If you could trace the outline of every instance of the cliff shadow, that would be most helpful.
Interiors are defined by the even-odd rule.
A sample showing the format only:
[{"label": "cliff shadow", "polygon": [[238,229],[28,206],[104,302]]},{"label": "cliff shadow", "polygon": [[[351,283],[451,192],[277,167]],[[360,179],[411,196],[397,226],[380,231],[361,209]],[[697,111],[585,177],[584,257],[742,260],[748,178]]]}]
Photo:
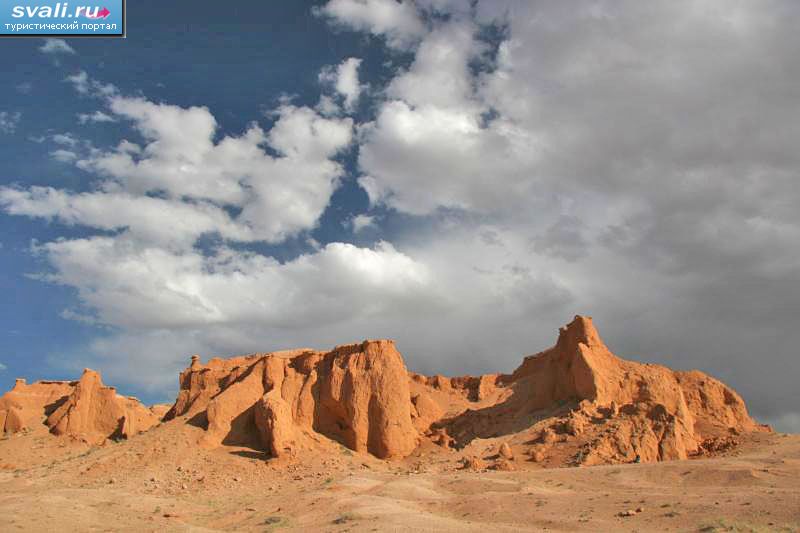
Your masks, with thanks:
[{"label": "cliff shadow", "polygon": [[469,408],[458,415],[441,419],[430,426],[432,430],[443,429],[454,441],[454,448],[462,449],[475,439],[489,439],[519,433],[546,419],[566,414],[577,405],[577,398],[552,399],[553,391],[538,379],[523,379],[510,383],[512,391],[508,398],[497,404],[478,409]]}]

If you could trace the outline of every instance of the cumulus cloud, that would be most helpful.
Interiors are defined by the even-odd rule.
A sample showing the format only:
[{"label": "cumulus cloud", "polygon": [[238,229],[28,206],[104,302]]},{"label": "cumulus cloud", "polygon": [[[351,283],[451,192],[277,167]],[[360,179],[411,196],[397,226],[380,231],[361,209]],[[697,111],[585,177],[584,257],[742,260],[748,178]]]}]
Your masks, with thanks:
[{"label": "cumulus cloud", "polygon": [[[334,89],[343,99],[343,103],[346,110],[352,111],[355,106],[364,87],[360,84],[359,79],[358,70],[362,60],[357,58],[349,58],[335,67],[328,66],[322,70],[319,75],[319,80],[324,83],[331,85]],[[324,102],[324,108],[330,109],[330,103]]]},{"label": "cumulus cloud", "polygon": [[412,1],[408,0],[331,0],[322,7],[316,10],[317,14],[329,18],[333,23],[356,30],[367,31],[373,35],[385,37],[389,45],[396,48],[403,48],[412,44],[424,34],[425,26]]},{"label": "cumulus cloud", "polygon": [[[275,110],[273,127],[266,132],[254,123],[242,135],[217,137],[217,121],[207,108],[186,108],[114,95],[107,99],[110,114],[134,127],[144,141],[142,145],[123,139],[114,149],[89,149],[75,164],[100,178],[95,187],[85,191],[71,191],[47,187],[0,187],[0,207],[9,214],[39,218],[101,232],[85,238],[61,240],[35,245],[34,251],[49,261],[53,271],[40,279],[77,288],[80,306],[62,311],[63,318],[114,328],[115,333],[93,342],[94,347],[126,344],[131,335],[155,339],[186,334],[186,338],[203,339],[208,349],[234,337],[266,340],[262,332],[304,328],[311,321],[323,326],[375,315],[389,316],[426,296],[429,274],[426,268],[385,242],[365,249],[344,243],[328,243],[284,263],[241,247],[242,243],[279,242],[314,228],[325,209],[343,171],[335,157],[351,143],[352,119],[326,119],[309,108],[284,105]],[[69,163],[80,156],[70,150],[83,144],[71,134],[61,133],[50,137],[61,148],[52,156]],[[186,352],[177,349],[135,383],[142,386]],[[106,363],[118,369],[126,363],[116,357]],[[199,243],[202,236],[212,236],[211,246]]]},{"label": "cumulus cloud", "polygon": [[0,133],[10,134],[15,132],[18,124],[20,121],[22,116],[21,112],[16,112],[0,111]]},{"label": "cumulus cloud", "polygon": [[78,144],[78,140],[72,134],[68,133],[60,133],[52,135],[52,139],[56,144],[65,145],[63,146],[73,147]]},{"label": "cumulus cloud", "polygon": [[[207,202],[177,202],[145,195],[135,195],[122,191],[99,191],[84,193],[72,193],[48,187],[33,187],[29,189],[0,188],[0,204],[10,214],[56,220],[69,225],[78,225],[105,230],[125,231],[126,235],[141,241],[169,246],[190,247],[201,235],[214,232],[227,239],[242,241],[253,240],[254,236],[248,229],[234,222],[225,210]],[[59,161],[70,162],[76,158],[75,153],[68,152]]]},{"label": "cumulus cloud", "polygon": [[53,151],[49,154],[56,160],[63,163],[70,163],[76,160],[78,156],[75,152],[69,150],[60,149]]},{"label": "cumulus cloud", "polygon": [[116,119],[110,115],[100,110],[97,110],[91,113],[81,113],[77,115],[80,124],[95,123],[101,123],[116,122]]},{"label": "cumulus cloud", "polygon": [[349,227],[352,229],[353,233],[358,233],[368,228],[372,227],[376,227],[376,217],[367,215],[360,214],[355,216],[348,220],[347,225]]},{"label": "cumulus cloud", "polygon": [[[519,206],[534,195],[536,176],[534,172],[544,146],[538,132],[521,127],[509,117],[497,117],[486,127],[483,116],[491,107],[474,91],[475,81],[468,65],[478,56],[482,47],[475,41],[473,24],[451,23],[432,33],[421,43],[411,67],[393,79],[387,89],[388,99],[380,106],[375,121],[361,127],[364,140],[359,153],[360,166],[365,175],[360,181],[373,203],[383,203],[400,211],[415,215],[428,215],[440,208],[453,208],[489,213]],[[503,182],[502,188],[497,186],[498,177]]]},{"label": "cumulus cloud", "polygon": [[[173,202],[191,201],[213,203],[219,206],[234,206],[241,211],[236,218],[241,240],[261,240],[277,242],[299,232],[313,228],[325,208],[342,172],[341,165],[332,159],[351,142],[352,120],[325,118],[306,107],[282,106],[277,111],[278,119],[269,133],[254,124],[239,137],[226,137],[214,142],[218,123],[208,109],[199,107],[185,108],[164,104],[156,104],[140,98],[112,97],[109,106],[116,116],[129,120],[147,142],[143,147],[126,141],[113,151],[97,151],[77,163],[81,168],[107,177],[114,186],[136,195],[152,193],[164,194]],[[279,155],[274,157],[265,150],[267,146]]]},{"label": "cumulus cloud", "polygon": [[[107,369],[110,376],[141,387],[172,387],[175,379],[171,371],[186,365],[188,354],[223,355],[310,345],[322,349],[368,337],[396,338],[411,367],[423,371],[442,371],[449,368],[472,371],[513,365],[531,347],[551,343],[557,323],[544,322],[541,339],[534,334],[512,335],[501,345],[498,338],[521,330],[552,313],[563,316],[572,297],[558,279],[485,252],[489,247],[473,236],[460,232],[438,247],[410,247],[404,252],[385,242],[364,248],[344,243],[332,243],[283,263],[263,255],[222,247],[209,254],[199,250],[171,251],[164,246],[141,244],[132,239],[104,237],[47,243],[36,250],[48,257],[56,272],[47,280],[77,288],[86,311],[76,311],[74,316],[119,328],[119,332],[93,340],[87,353],[75,355],[73,364],[94,364]],[[482,326],[465,329],[470,322]],[[130,372],[143,362],[145,368]]]},{"label": "cumulus cloud", "polygon": [[[342,172],[341,165],[332,159],[351,142],[351,119],[324,119],[308,108],[284,106],[277,111],[278,119],[269,133],[254,124],[240,137],[225,137],[215,143],[216,121],[207,108],[189,108],[153,103],[143,99],[114,96],[108,104],[116,116],[130,120],[146,141],[144,148],[125,140],[111,151],[93,150],[77,163],[79,167],[106,178],[99,190],[80,194],[37,187],[28,190],[0,189],[0,199],[8,212],[21,215],[54,217],[70,224],[81,224],[102,229],[125,229],[129,234],[162,242],[181,241],[191,245],[201,234],[214,233],[231,240],[277,242],[303,231],[312,229],[325,208]],[[71,162],[79,156],[73,151],[60,149],[51,154],[61,162]],[[72,148],[79,142],[69,134],[53,135],[54,142]],[[233,218],[225,208],[237,208],[238,214]],[[264,150],[267,145],[278,155],[273,157]]]},{"label": "cumulus cloud", "polygon": [[[430,274],[424,266],[384,242],[372,248],[360,248],[344,243],[333,243],[283,264],[262,255],[221,247],[210,255],[199,250],[172,251],[156,245],[148,246],[126,238],[95,237],[44,244],[38,251],[48,257],[57,272],[48,281],[76,287],[87,312],[74,312],[81,320],[114,325],[120,332],[95,340],[78,360],[96,363],[124,381],[142,387],[172,387],[175,377],[168,372],[184,363],[188,353],[243,352],[324,341],[341,344],[339,335],[321,332],[339,331],[379,317],[385,320],[400,319],[423,301],[435,306],[437,297],[430,289]],[[127,375],[123,373],[145,360],[152,366]],[[308,329],[312,323],[319,333],[309,340]]]},{"label": "cumulus cloud", "polygon": [[97,98],[107,98],[118,94],[118,89],[112,84],[103,83],[90,77],[86,71],[81,70],[74,74],[67,77],[64,81],[70,83],[78,93],[85,96],[89,96]]},{"label": "cumulus cloud", "polygon": [[39,49],[42,53],[49,54],[76,54],[76,52],[64,39],[48,38]]},{"label": "cumulus cloud", "polygon": [[[264,328],[299,327],[309,319],[320,325],[392,311],[392,307],[402,306],[404,300],[414,302],[427,285],[429,276],[425,268],[386,243],[379,243],[374,249],[358,248],[350,244],[332,243],[318,251],[282,264],[271,258],[221,247],[211,256],[198,250],[174,252],[163,247],[140,244],[131,239],[95,237],[44,244],[40,251],[47,254],[58,272],[50,280],[78,288],[83,302],[96,312],[101,322],[134,329],[170,329],[202,326],[259,324]],[[342,314],[341,309],[349,309],[350,313]]]},{"label": "cumulus cloud", "polygon": [[[800,222],[792,206],[800,202],[795,180],[798,113],[789,89],[799,81],[792,63],[800,45],[787,15],[794,10],[786,2],[771,2],[769,10],[714,1],[699,7],[683,2],[561,5],[510,1],[506,2],[448,2],[426,6],[452,13],[418,38],[412,64],[390,80],[373,121],[360,127],[359,181],[373,204],[428,221],[455,210],[479,233],[492,224],[491,242],[519,241],[517,248],[495,245],[495,254],[509,254],[519,263],[558,271],[578,310],[596,315],[624,354],[649,354],[675,366],[698,367],[727,379],[745,395],[756,414],[776,413],[800,401],[782,370],[764,373],[766,357],[771,368],[800,370],[786,335],[792,328],[791,302],[799,302],[800,263],[795,252]],[[486,26],[503,27],[497,38],[487,37]]]}]

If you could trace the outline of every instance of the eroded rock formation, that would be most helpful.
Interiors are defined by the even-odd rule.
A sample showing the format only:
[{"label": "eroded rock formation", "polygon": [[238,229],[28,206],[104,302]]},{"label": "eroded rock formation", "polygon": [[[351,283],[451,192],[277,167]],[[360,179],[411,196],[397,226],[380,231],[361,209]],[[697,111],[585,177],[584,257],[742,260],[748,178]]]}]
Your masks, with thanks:
[{"label": "eroded rock formation", "polygon": [[32,428],[43,423],[56,435],[67,435],[95,443],[103,441],[108,438],[125,438],[146,430],[158,423],[160,416],[141,404],[136,398],[118,395],[115,388],[103,385],[100,375],[92,370],[86,369],[78,381],[42,381],[27,385],[24,380],[17,380],[15,387],[0,399],[0,428],[7,433],[14,433],[26,428]]},{"label": "eroded rock formation", "polygon": [[[681,459],[704,450],[703,442],[761,428],[751,420],[741,398],[725,385],[699,372],[675,372],[665,367],[622,360],[610,352],[587,317],[579,317],[561,330],[555,347],[525,359],[515,373],[447,378],[409,373],[392,341],[383,340],[339,347],[327,353],[308,349],[214,360],[203,366],[195,356],[190,367],[181,374],[181,390],[168,418],[186,415],[192,422],[206,427],[202,445],[241,444],[262,448],[277,457],[297,455],[302,449],[333,442],[383,458],[405,457],[427,440],[445,450],[459,450],[476,443],[511,435],[495,455],[508,463],[527,455],[532,462],[546,463],[557,448],[560,461],[584,464]],[[516,456],[512,446],[528,448]]]},{"label": "eroded rock formation", "polygon": [[589,318],[579,316],[561,330],[554,347],[526,358],[513,373],[458,377],[426,376],[408,371],[392,340],[370,340],[325,352],[303,349],[212,360],[203,365],[197,355],[180,375],[180,391],[172,407],[156,406],[150,409],[102,384],[98,374],[88,369],[78,382],[20,382],[0,400],[0,428],[9,433],[44,422],[54,434],[68,434],[92,441],[127,436],[146,430],[160,419],[202,427],[199,444],[209,449],[228,444],[262,450],[274,457],[299,458],[308,450],[331,452],[344,447],[384,459],[403,458],[422,448],[432,453],[457,454],[467,468],[513,470],[524,464],[550,466],[662,461],[728,450],[743,433],[768,430],[752,421],[741,398],[726,385],[698,371],[676,372],[662,366],[621,360],[607,348]]},{"label": "eroded rock formation", "polygon": [[208,446],[230,443],[251,444],[255,441],[276,456],[291,455],[320,441],[320,435],[356,451],[367,452],[381,458],[404,457],[417,446],[417,432],[412,424],[407,370],[392,341],[380,340],[338,347],[327,353],[305,350],[254,355],[226,360],[215,359],[202,366],[196,358],[181,376],[181,390],[175,405],[166,418],[187,415],[208,428],[201,444]]},{"label": "eroded rock formation", "polygon": [[622,360],[610,352],[595,329],[590,318],[578,316],[567,326],[561,329],[556,346],[525,359],[520,367],[511,375],[492,376],[489,382],[463,378],[454,379],[413,377],[418,397],[438,398],[440,404],[453,403],[452,397],[441,397],[444,392],[460,391],[466,399],[487,398],[489,402],[461,402],[462,411],[434,422],[430,427],[439,432],[444,431],[454,439],[457,447],[465,446],[475,439],[486,439],[523,432],[535,435],[528,453],[535,462],[542,462],[556,447],[571,451],[569,460],[575,464],[589,464],[680,459],[702,452],[704,442],[746,432],[764,429],[751,419],[741,398],[724,384],[700,372],[675,372],[662,366]]},{"label": "eroded rock formation", "polygon": [[74,388],[77,382],[61,381],[39,381],[28,385],[24,379],[17,379],[14,387],[0,398],[0,433],[15,433],[41,424],[43,420],[63,403]]}]

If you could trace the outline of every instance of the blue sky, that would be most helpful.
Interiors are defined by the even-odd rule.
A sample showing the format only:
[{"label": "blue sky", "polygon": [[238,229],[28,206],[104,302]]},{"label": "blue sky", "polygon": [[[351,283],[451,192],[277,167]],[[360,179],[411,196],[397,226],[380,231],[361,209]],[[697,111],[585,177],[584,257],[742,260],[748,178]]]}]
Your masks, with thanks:
[{"label": "blue sky", "polygon": [[[118,136],[123,128],[115,123],[84,127],[75,123],[77,114],[93,112],[98,106],[93,100],[79,97],[64,77],[85,70],[130,92],[186,106],[202,105],[219,111],[220,133],[241,131],[252,119],[269,120],[261,114],[285,94],[296,95],[297,101],[314,103],[319,96],[318,71],[343,56],[370,56],[368,43],[355,34],[330,34],[324,20],[310,15],[310,3],[252,3],[245,7],[230,6],[223,9],[213,2],[139,2],[128,10],[129,39],[74,39],[69,42],[76,53],[41,54],[42,39],[4,39],[0,65],[9,74],[0,88],[4,108],[22,114],[13,132],[3,135],[0,154],[4,162],[3,184],[46,185],[86,191],[92,178],[84,172],[46,156],[60,146],[48,139],[40,143],[33,140],[69,131],[101,146],[112,136]],[[5,330],[0,347],[7,370],[0,375],[0,388],[8,388],[16,375],[39,378],[48,358],[79,350],[87,337],[104,331],[61,318],[61,311],[75,300],[74,290],[34,281],[26,275],[44,270],[47,264],[29,252],[31,239],[46,241],[60,237],[84,235],[87,231],[24,218],[3,216],[0,222],[2,230],[2,285],[5,296],[0,302]],[[365,206],[367,197],[355,189],[342,195],[342,205],[356,210]],[[296,245],[277,248],[274,253],[291,256],[298,252]],[[57,377],[72,377],[71,369],[53,369]],[[336,234],[338,225],[330,224]]]},{"label": "blue sky", "polygon": [[332,0],[308,2],[141,2],[128,4],[128,39],[2,39],[0,99],[0,285],[0,388],[10,388],[14,378],[71,378],[85,365],[100,369],[107,380],[147,401],[170,401],[177,387],[176,373],[194,352],[205,358],[307,345],[319,348],[375,337],[395,337],[410,367],[418,371],[451,373],[511,371],[526,354],[552,345],[558,328],[578,313],[591,315],[613,350],[625,357],[711,372],[740,390],[756,415],[783,428],[800,428],[795,377],[800,365],[791,335],[800,316],[797,121],[797,5],[774,1],[768,9],[722,2],[692,3],[581,2],[569,8],[548,2],[437,0]]}]

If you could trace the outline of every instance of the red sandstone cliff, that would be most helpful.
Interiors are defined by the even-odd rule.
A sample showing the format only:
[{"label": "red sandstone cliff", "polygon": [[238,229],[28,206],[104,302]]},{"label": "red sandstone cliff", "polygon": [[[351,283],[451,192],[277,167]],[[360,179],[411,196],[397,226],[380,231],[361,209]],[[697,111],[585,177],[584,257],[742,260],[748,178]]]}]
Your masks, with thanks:
[{"label": "red sandstone cliff", "polygon": [[72,391],[77,382],[61,381],[41,381],[28,385],[24,379],[17,379],[14,387],[0,398],[0,430],[9,433],[14,433],[41,423],[43,419],[58,407]]},{"label": "red sandstone cliff", "polygon": [[159,422],[159,417],[134,398],[117,395],[115,388],[104,386],[98,373],[86,368],[79,381],[42,381],[27,385],[24,380],[18,380],[14,388],[0,398],[0,428],[7,433],[14,433],[26,428],[32,428],[43,423],[56,435],[67,435],[95,443],[101,442],[108,438],[126,438],[151,427]]},{"label": "red sandstone cliff", "polygon": [[368,452],[382,458],[402,457],[411,453],[417,444],[417,435],[411,421],[407,371],[401,356],[391,341],[382,340],[338,347],[326,354],[309,350],[264,354],[224,360],[214,359],[204,366],[195,358],[191,366],[181,374],[181,392],[167,419],[187,414],[208,427],[201,445],[214,446],[225,443],[256,443],[277,456],[296,454],[301,449],[311,447],[323,437],[336,441],[356,451]]},{"label": "red sandstone cliff", "polygon": [[[513,373],[447,378],[409,373],[392,340],[374,340],[338,347],[328,352],[300,349],[200,362],[198,355],[180,376],[180,393],[163,419],[203,427],[201,446],[239,445],[266,451],[273,457],[297,457],[312,449],[329,451],[340,446],[386,459],[406,457],[421,447],[445,453],[454,450],[473,456],[468,466],[494,461],[493,468],[513,469],[525,459],[550,466],[681,459],[734,446],[739,434],[766,429],[751,419],[741,398],[724,384],[698,371],[676,372],[665,367],[622,360],[608,350],[588,317],[577,317],[560,331],[555,347],[526,358]],[[43,422],[57,435],[66,434],[94,442],[113,437],[125,437],[147,429],[157,422],[164,407],[145,408],[137,400],[117,395],[113,388],[103,386],[98,374],[88,369],[77,382],[40,382],[30,385],[20,382],[0,400],[0,429],[10,433]]]},{"label": "red sandstone cliff", "polygon": [[[573,463],[582,464],[612,463],[639,460],[643,462],[685,458],[740,433],[765,429],[751,419],[741,398],[724,384],[698,371],[675,372],[663,366],[622,360],[608,350],[588,317],[577,316],[570,324],[561,329],[556,346],[525,359],[513,374],[458,378],[412,376],[413,401],[419,410],[420,428],[437,441],[462,447],[479,438],[492,438],[524,432],[535,435],[527,451],[537,462],[552,453],[554,445],[571,450]],[[437,413],[455,404],[462,410],[438,419]],[[463,398],[460,403],[453,400],[454,394]]]}]

